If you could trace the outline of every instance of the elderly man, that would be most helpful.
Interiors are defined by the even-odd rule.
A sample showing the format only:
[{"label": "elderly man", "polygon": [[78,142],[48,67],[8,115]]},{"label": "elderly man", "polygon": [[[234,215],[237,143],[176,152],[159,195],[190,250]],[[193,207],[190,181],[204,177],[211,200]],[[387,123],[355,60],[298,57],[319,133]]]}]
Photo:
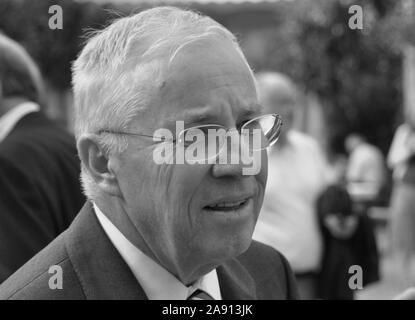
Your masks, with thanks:
[{"label": "elderly man", "polygon": [[0,283],[7,279],[10,275],[53,240],[68,227],[85,201],[79,180],[80,167],[73,136],[47,118],[41,109],[42,83],[40,72],[32,59],[19,44],[0,33]]},{"label": "elderly man", "polygon": [[[210,18],[171,7],[159,7],[119,20],[90,39],[74,65],[74,82],[77,146],[82,165],[82,181],[89,200],[69,229],[65,232],[0,287],[0,297],[8,299],[226,299],[288,299],[297,297],[293,276],[285,259],[276,251],[251,239],[262,201],[267,177],[267,159],[265,149],[276,140],[281,124],[277,115],[261,115],[252,73],[232,34]],[[257,129],[261,134],[261,144],[251,146],[241,139],[238,149],[224,148],[220,135],[209,142],[208,154],[198,154],[196,162],[178,160],[180,152],[167,153],[173,163],[158,163],[158,151],[171,143],[174,150],[186,150],[193,135],[217,133],[215,127],[249,137]],[[240,152],[256,153],[262,163],[256,174],[244,175],[242,161],[210,161],[221,153],[228,153],[235,159]],[[160,136],[160,128],[174,133],[172,140]],[[181,122],[185,129],[177,132],[176,128]],[[212,141],[218,141],[216,146],[210,149]],[[59,273],[63,278],[60,284]]]},{"label": "elderly man", "polygon": [[277,144],[269,152],[268,184],[260,217],[254,233],[254,239],[265,243],[279,250],[285,255],[292,266],[297,278],[300,294],[304,299],[312,299],[317,297],[317,277],[319,270],[322,251],[322,241],[317,220],[316,205],[317,198],[329,182],[330,178],[324,157],[318,145],[314,139],[294,129],[295,116],[299,106],[298,92],[293,82],[287,76],[274,72],[265,72],[257,74],[257,79],[260,101],[269,112],[275,112],[281,114],[284,120],[284,129]]}]

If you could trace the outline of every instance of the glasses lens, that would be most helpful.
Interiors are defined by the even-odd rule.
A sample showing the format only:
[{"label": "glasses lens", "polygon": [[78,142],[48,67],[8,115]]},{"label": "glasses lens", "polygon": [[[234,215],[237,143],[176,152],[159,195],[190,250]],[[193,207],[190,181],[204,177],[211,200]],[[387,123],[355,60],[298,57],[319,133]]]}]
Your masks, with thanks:
[{"label": "glasses lens", "polygon": [[[202,162],[214,158],[219,155],[229,135],[228,131],[224,127],[217,125],[203,125],[183,130],[179,135],[178,140],[178,144],[184,148],[185,158],[188,163],[197,162]],[[241,129],[241,142],[251,151],[262,150],[268,148],[276,142],[280,134],[282,123],[281,118],[277,115],[265,115],[251,120],[244,124]]]},{"label": "glasses lens", "polygon": [[218,155],[226,138],[226,130],[222,127],[218,125],[205,125],[203,126],[194,127],[186,129],[180,133],[178,141],[185,149],[185,153],[186,161],[190,163],[193,162],[198,162],[211,159]]},{"label": "glasses lens", "polygon": [[273,145],[277,141],[281,131],[282,123],[281,118],[277,115],[266,115],[253,119],[243,125],[241,132],[245,142],[251,150],[262,150],[267,148]]}]

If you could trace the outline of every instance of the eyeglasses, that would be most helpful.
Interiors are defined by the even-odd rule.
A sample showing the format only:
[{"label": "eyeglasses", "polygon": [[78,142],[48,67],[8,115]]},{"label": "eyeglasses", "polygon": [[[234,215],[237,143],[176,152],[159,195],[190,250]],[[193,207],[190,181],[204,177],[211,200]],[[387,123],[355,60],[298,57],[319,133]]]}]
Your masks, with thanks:
[{"label": "eyeglasses", "polygon": [[281,117],[277,114],[268,114],[257,117],[246,122],[238,129],[236,128],[228,129],[223,126],[214,124],[202,125],[188,128],[183,130],[178,134],[176,139],[167,139],[167,137],[142,134],[130,132],[124,132],[108,130],[100,130],[97,134],[105,133],[145,137],[152,138],[158,143],[165,142],[170,142],[185,149],[191,149],[198,152],[192,154],[192,160],[201,161],[213,158],[219,155],[226,143],[228,137],[233,137],[235,132],[240,136],[240,143],[247,147],[249,151],[257,151],[266,149],[276,143],[280,135],[283,123]]}]

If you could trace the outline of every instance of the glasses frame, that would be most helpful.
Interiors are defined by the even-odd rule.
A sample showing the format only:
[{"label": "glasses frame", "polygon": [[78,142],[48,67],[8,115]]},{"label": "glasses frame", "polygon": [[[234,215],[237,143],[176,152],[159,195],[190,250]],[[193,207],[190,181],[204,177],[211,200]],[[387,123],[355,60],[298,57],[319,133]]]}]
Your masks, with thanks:
[{"label": "glasses frame", "polygon": [[[222,125],[214,124],[209,124],[196,126],[185,129],[179,132],[175,138],[171,140],[164,137],[160,137],[153,135],[143,134],[131,132],[121,131],[115,131],[107,129],[98,130],[97,134],[107,133],[111,134],[126,135],[132,136],[152,138],[155,145],[156,144],[166,142],[171,142],[177,144],[177,142],[184,132],[188,131],[188,130],[214,126],[220,128],[226,129],[226,134],[231,131],[237,131],[241,133],[244,127],[250,123],[259,119],[267,116],[271,116],[275,117],[275,122],[278,126],[277,131],[278,133],[269,144],[267,147],[256,150],[255,151],[263,150],[267,149],[273,145],[277,142],[280,135],[283,124],[282,117],[278,114],[272,113],[258,116],[246,122],[241,126],[239,130],[236,127],[228,129]],[[223,142],[221,148],[220,146],[218,153],[214,156],[217,156],[222,150],[224,144]],[[154,141],[154,139],[159,139],[162,141]],[[274,128],[273,126],[270,130]],[[210,158],[205,159],[209,160]]]}]

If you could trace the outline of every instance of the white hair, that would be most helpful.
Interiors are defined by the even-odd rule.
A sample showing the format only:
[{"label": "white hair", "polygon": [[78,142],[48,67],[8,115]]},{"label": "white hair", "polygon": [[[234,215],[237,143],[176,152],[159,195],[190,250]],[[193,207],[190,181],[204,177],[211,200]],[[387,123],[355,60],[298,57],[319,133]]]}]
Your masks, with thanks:
[{"label": "white hair", "polygon": [[[196,41],[207,39],[215,39],[222,38],[230,40],[241,55],[247,66],[249,66],[233,34],[221,25],[210,18],[191,11],[187,11],[173,7],[156,7],[132,16],[119,19],[105,29],[96,33],[88,42],[73,65],[73,82],[75,113],[75,135],[78,140],[83,134],[92,133],[97,133],[101,130],[123,131],[128,129],[130,123],[137,114],[149,105],[150,101],[162,84],[162,80],[169,67],[182,48]],[[107,154],[115,152],[120,153],[124,151],[127,146],[126,136],[102,133],[100,137],[100,142]],[[82,164],[82,171],[81,178],[86,196],[90,199],[94,199],[100,191]]]}]

